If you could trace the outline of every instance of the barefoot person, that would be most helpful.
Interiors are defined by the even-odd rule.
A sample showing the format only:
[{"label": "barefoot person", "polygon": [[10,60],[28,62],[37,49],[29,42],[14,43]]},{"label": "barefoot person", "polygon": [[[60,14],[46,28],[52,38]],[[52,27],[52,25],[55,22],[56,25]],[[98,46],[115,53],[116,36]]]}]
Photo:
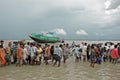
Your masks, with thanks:
[{"label": "barefoot person", "polygon": [[95,58],[95,51],[93,46],[91,46],[91,50],[90,57],[90,62],[91,60],[90,66],[94,68]]},{"label": "barefoot person", "polygon": [[117,45],[115,45],[111,52],[112,62],[114,64],[116,64],[117,60],[119,57],[118,50],[117,49]]},{"label": "barefoot person", "polygon": [[41,45],[39,43],[37,46],[36,59],[37,63],[35,64],[40,65],[41,64],[42,54],[43,51]]},{"label": "barefoot person", "polygon": [[60,65],[61,59],[60,54],[61,56],[61,52],[60,49],[57,45],[54,50],[54,55],[53,56],[55,60],[54,66],[55,64],[56,66],[57,61],[58,63],[58,68]]},{"label": "barefoot person", "polygon": [[45,63],[46,65],[49,64],[48,61],[50,58],[51,55],[50,52],[51,54],[50,49],[50,45],[46,44],[44,57]]},{"label": "barefoot person", "polygon": [[24,44],[23,46],[23,64],[27,65],[25,64],[27,64],[28,54],[27,48]]},{"label": "barefoot person", "polygon": [[5,55],[6,62],[9,66],[11,62],[11,42],[9,42],[7,47],[6,48],[6,57]]},{"label": "barefoot person", "polygon": [[68,60],[69,48],[69,44],[64,44],[63,49],[63,63],[66,63],[67,58]]},{"label": "barefoot person", "polygon": [[5,55],[6,55],[2,45],[0,45],[0,66],[4,66],[6,64]]},{"label": "barefoot person", "polygon": [[21,66],[22,65],[23,55],[23,44],[21,42],[20,45],[17,49],[17,51],[16,55],[17,59],[16,66]]}]

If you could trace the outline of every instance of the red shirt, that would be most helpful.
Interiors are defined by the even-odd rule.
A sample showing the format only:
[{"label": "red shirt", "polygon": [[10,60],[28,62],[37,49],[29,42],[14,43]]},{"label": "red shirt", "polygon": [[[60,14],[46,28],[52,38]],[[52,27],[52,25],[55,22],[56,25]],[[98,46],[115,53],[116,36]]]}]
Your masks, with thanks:
[{"label": "red shirt", "polygon": [[119,51],[115,48],[113,49],[112,49],[111,53],[111,57],[114,58],[118,58],[119,57],[118,52]]}]

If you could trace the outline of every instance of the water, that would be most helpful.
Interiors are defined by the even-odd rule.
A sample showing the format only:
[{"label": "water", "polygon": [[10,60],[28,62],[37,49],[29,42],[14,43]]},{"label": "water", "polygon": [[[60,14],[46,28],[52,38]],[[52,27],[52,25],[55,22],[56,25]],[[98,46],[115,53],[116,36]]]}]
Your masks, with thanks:
[{"label": "water", "polygon": [[120,78],[120,63],[119,63],[115,65],[108,62],[104,63],[100,64],[102,65],[96,64],[95,63],[95,68],[93,68],[89,66],[89,62],[83,62],[75,63],[74,61],[74,57],[70,57],[67,61],[67,63],[61,63],[61,66],[59,67],[58,68],[56,64],[56,66],[52,66],[53,63],[51,61],[49,65],[45,65],[43,62],[41,65],[35,65],[33,66],[29,65],[25,65],[21,67],[17,67],[14,65],[12,65],[0,68],[0,80],[119,80]]}]

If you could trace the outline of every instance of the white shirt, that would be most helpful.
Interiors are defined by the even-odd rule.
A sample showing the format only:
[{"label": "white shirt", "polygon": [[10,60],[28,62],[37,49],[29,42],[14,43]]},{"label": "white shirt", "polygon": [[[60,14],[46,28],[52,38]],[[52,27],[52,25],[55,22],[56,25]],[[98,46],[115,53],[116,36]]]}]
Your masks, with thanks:
[{"label": "white shirt", "polygon": [[24,48],[23,51],[23,59],[26,59],[28,54],[28,52],[26,48]]}]

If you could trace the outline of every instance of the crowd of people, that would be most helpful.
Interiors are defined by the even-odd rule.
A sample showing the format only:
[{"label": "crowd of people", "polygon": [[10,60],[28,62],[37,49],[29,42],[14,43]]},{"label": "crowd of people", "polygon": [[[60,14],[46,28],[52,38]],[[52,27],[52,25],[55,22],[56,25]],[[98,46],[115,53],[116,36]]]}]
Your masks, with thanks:
[{"label": "crowd of people", "polygon": [[95,44],[89,44],[82,42],[84,43],[76,44],[71,44],[73,45],[65,44],[65,43],[57,45],[58,44],[50,45],[46,43],[47,44],[41,44],[33,42],[31,42],[23,43],[22,41],[14,42],[9,42],[7,46],[8,47],[4,47],[4,42],[2,39],[0,42],[0,66],[5,67],[3,66],[14,64],[16,64],[16,66],[29,65],[40,65],[41,63],[45,63],[46,65],[50,64],[49,61],[51,60],[53,66],[55,66],[57,63],[58,68],[61,64],[61,61],[63,61],[63,63],[66,63],[67,58],[68,60],[69,55],[75,57],[75,62],[79,62],[81,61],[86,62],[90,62],[90,66],[93,67],[95,63],[101,64],[103,62],[107,62],[109,61],[111,63],[116,64],[118,61],[120,53],[120,43],[116,44],[111,43],[110,45],[105,44],[104,46]]}]

